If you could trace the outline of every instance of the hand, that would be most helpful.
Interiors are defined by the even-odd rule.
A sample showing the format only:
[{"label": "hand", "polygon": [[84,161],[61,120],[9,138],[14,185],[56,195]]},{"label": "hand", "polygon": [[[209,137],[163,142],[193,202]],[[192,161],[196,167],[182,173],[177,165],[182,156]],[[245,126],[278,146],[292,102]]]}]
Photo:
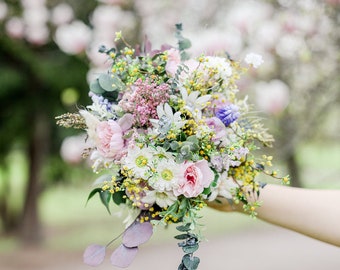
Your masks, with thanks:
[{"label": "hand", "polygon": [[241,208],[242,210],[242,205],[240,204],[236,204],[231,200],[229,198],[229,200],[223,197],[218,197],[216,200],[212,201],[208,201],[207,204],[210,207],[216,210],[226,212],[231,212],[240,211]]}]

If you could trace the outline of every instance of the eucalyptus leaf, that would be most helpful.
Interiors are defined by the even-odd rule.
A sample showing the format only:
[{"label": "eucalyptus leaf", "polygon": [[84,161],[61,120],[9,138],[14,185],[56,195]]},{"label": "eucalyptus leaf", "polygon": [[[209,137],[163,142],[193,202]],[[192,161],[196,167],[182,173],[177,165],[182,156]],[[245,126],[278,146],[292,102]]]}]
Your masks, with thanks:
[{"label": "eucalyptus leaf", "polygon": [[182,261],[183,261],[184,266],[189,270],[193,270],[197,269],[200,262],[200,259],[197,257],[193,257],[187,254],[187,255],[184,256]]},{"label": "eucalyptus leaf", "polygon": [[183,240],[189,238],[190,236],[191,235],[186,233],[184,234],[180,234],[175,236],[174,238],[179,240]]},{"label": "eucalyptus leaf", "polygon": [[146,222],[140,223],[139,221],[135,221],[131,226],[127,228],[123,235],[122,242],[126,247],[136,247],[148,241],[152,235],[153,233],[153,227],[151,223],[150,222]]},{"label": "eucalyptus leaf", "polygon": [[129,248],[121,244],[112,254],[110,258],[111,262],[113,265],[121,268],[125,268],[129,266],[132,262],[136,256],[138,251],[138,247]]},{"label": "eucalyptus leaf", "polygon": [[180,146],[180,144],[176,141],[172,141],[170,144],[171,149],[174,151],[176,151]]},{"label": "eucalyptus leaf", "polygon": [[99,85],[106,91],[110,92],[115,90],[116,88],[113,86],[114,82],[112,76],[108,74],[101,74],[98,79]]},{"label": "eucalyptus leaf", "polygon": [[83,255],[83,260],[85,264],[92,266],[97,266],[101,264],[105,258],[106,248],[107,247],[95,244],[91,244],[93,245],[88,246],[84,252]]},{"label": "eucalyptus leaf", "polygon": [[186,232],[190,231],[190,225],[192,224],[189,223],[184,225],[178,226],[177,225],[176,229],[181,232]]},{"label": "eucalyptus leaf", "polygon": [[90,91],[94,93],[94,94],[101,95],[106,91],[100,86],[98,79],[97,79],[91,83],[90,86]]},{"label": "eucalyptus leaf", "polygon": [[193,253],[198,250],[199,246],[197,243],[193,245],[187,245],[182,247],[182,250],[186,253]]},{"label": "eucalyptus leaf", "polygon": [[125,86],[124,84],[119,77],[115,74],[101,74],[98,79],[99,84],[106,92],[121,91]]}]

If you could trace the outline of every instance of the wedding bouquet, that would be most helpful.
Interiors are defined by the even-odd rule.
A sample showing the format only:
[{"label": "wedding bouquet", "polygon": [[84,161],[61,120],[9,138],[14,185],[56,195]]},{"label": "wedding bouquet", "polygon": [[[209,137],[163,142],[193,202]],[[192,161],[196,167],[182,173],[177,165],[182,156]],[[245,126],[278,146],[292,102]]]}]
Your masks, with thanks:
[{"label": "wedding bouquet", "polygon": [[[150,42],[146,41],[144,47],[133,48],[127,44],[120,32],[116,34],[116,40],[126,45],[122,49],[101,47],[100,52],[107,54],[112,63],[110,70],[100,75],[90,86],[90,96],[93,103],[77,113],[68,113],[56,118],[61,126],[85,129],[92,147],[86,154],[92,159],[94,172],[101,173],[88,199],[97,194],[110,213],[110,203],[126,207],[130,212],[131,219],[122,235],[122,243],[111,255],[112,264],[119,267],[127,267],[135,256],[139,246],[150,238],[155,225],[176,223],[180,234],[174,237],[181,241],[178,245],[183,249],[184,255],[178,269],[197,269],[200,259],[192,255],[198,248],[202,237],[200,233],[199,212],[206,205],[206,201],[217,201],[222,197],[227,198],[232,203],[242,203],[245,211],[252,216],[256,216],[256,208],[261,204],[256,200],[249,200],[249,194],[259,195],[261,184],[254,179],[260,173],[270,175],[286,183],[290,180],[286,177],[277,177],[277,171],[265,168],[272,166],[270,156],[256,155],[256,151],[263,146],[271,146],[273,139],[261,122],[252,112],[246,98],[238,99],[238,88],[236,82],[249,67],[256,67],[262,63],[261,55],[249,54],[245,59],[246,67],[226,56],[209,56],[201,55],[195,58],[190,58],[186,50],[190,47],[190,41],[182,36],[182,28],[180,24],[176,26],[177,48],[165,45],[159,50],[151,50]],[[90,245],[84,253],[84,261],[91,265],[98,265],[103,261],[106,249],[113,240],[106,245]]]}]

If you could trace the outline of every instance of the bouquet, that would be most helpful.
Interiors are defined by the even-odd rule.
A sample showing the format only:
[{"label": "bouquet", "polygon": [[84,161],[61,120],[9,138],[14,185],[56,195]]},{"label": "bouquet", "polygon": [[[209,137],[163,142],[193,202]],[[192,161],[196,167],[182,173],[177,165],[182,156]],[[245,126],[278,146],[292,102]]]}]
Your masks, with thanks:
[{"label": "bouquet", "polygon": [[[248,68],[255,68],[262,63],[261,55],[249,54],[245,59],[248,67],[242,67],[240,62],[232,60],[228,55],[218,56],[207,56],[203,54],[195,58],[190,58],[187,50],[191,45],[189,40],[182,35],[182,27],[179,23],[176,27],[177,47],[163,45],[160,50],[151,50],[151,44],[147,40],[143,47],[132,48],[125,40],[121,33],[116,33],[116,41],[125,44],[121,49],[100,47],[100,52],[105,53],[112,62],[110,70],[98,76],[90,85],[90,96],[93,103],[75,113],[67,113],[56,118],[61,126],[85,129],[92,146],[85,154],[93,161],[93,171],[101,174],[94,184],[95,188],[89,193],[88,200],[98,193],[102,202],[109,212],[111,203],[127,208],[131,218],[122,234],[122,243],[111,255],[112,264],[119,267],[127,267],[136,255],[139,246],[147,241],[151,237],[154,226],[161,224],[166,226],[176,222],[179,233],[175,238],[179,240],[178,246],[183,249],[184,254],[178,269],[197,269],[200,259],[192,254],[198,249],[202,237],[200,232],[199,213],[208,201],[217,201],[222,197],[226,198],[232,203],[242,203],[245,211],[255,218],[260,201],[248,198],[258,196],[262,184],[254,179],[261,172],[288,183],[288,176],[282,177],[277,176],[277,171],[265,168],[272,166],[272,157],[255,154],[263,146],[271,146],[273,138],[252,111],[246,97],[241,99],[237,98],[238,90],[236,82]],[[91,245],[85,250],[84,257],[85,264],[98,265],[103,261],[106,249],[115,239],[104,245]]]}]

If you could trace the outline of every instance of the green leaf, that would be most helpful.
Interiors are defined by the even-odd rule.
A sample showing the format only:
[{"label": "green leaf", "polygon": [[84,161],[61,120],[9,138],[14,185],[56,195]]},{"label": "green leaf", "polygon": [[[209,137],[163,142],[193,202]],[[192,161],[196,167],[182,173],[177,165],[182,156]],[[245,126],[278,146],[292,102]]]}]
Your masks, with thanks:
[{"label": "green leaf", "polygon": [[190,225],[192,224],[188,223],[190,224],[180,225],[182,226],[177,226],[176,229],[181,232],[186,232],[190,231]]},{"label": "green leaf", "polygon": [[102,95],[105,91],[100,85],[98,79],[97,79],[91,83],[90,86],[90,91],[98,95]]},{"label": "green leaf", "polygon": [[175,151],[179,148],[180,145],[179,144],[177,141],[172,141],[170,144],[171,149]]},{"label": "green leaf", "polygon": [[186,198],[182,199],[182,200],[179,207],[180,210],[186,209],[188,205],[189,204],[187,199]]},{"label": "green leaf", "polygon": [[115,204],[120,205],[121,203],[125,203],[126,202],[125,193],[124,191],[119,191],[112,194],[112,199]]},{"label": "green leaf", "polygon": [[124,85],[120,79],[114,74],[101,74],[98,79],[99,84],[105,91],[110,92],[115,91],[119,91],[123,89],[124,87]]},{"label": "green leaf", "polygon": [[200,259],[197,257],[193,257],[188,254],[183,256],[183,260],[182,260],[185,267],[189,270],[193,270],[197,269],[200,262]]},{"label": "green leaf", "polygon": [[115,90],[116,89],[112,86],[113,82],[112,77],[108,74],[101,74],[98,79],[99,85],[106,91],[110,92]]},{"label": "green leaf", "polygon": [[180,234],[175,236],[174,238],[179,240],[183,240],[189,238],[190,236],[190,234],[186,233],[184,234]]},{"label": "green leaf", "polygon": [[207,195],[211,193],[211,190],[209,186],[208,188],[204,188],[203,192],[202,193],[202,194]]},{"label": "green leaf", "polygon": [[89,195],[87,199],[86,203],[87,205],[87,203],[95,194],[99,192],[99,193],[103,190],[100,188],[96,188],[92,190]]},{"label": "green leaf", "polygon": [[107,210],[108,210],[109,214],[111,214],[110,211],[109,207],[109,203],[111,198],[111,193],[107,190],[103,191],[102,191],[99,193],[100,195],[101,202],[103,203]]},{"label": "green leaf", "polygon": [[192,253],[198,250],[199,246],[198,244],[193,244],[195,245],[187,245],[182,247],[182,250],[186,253]]}]

